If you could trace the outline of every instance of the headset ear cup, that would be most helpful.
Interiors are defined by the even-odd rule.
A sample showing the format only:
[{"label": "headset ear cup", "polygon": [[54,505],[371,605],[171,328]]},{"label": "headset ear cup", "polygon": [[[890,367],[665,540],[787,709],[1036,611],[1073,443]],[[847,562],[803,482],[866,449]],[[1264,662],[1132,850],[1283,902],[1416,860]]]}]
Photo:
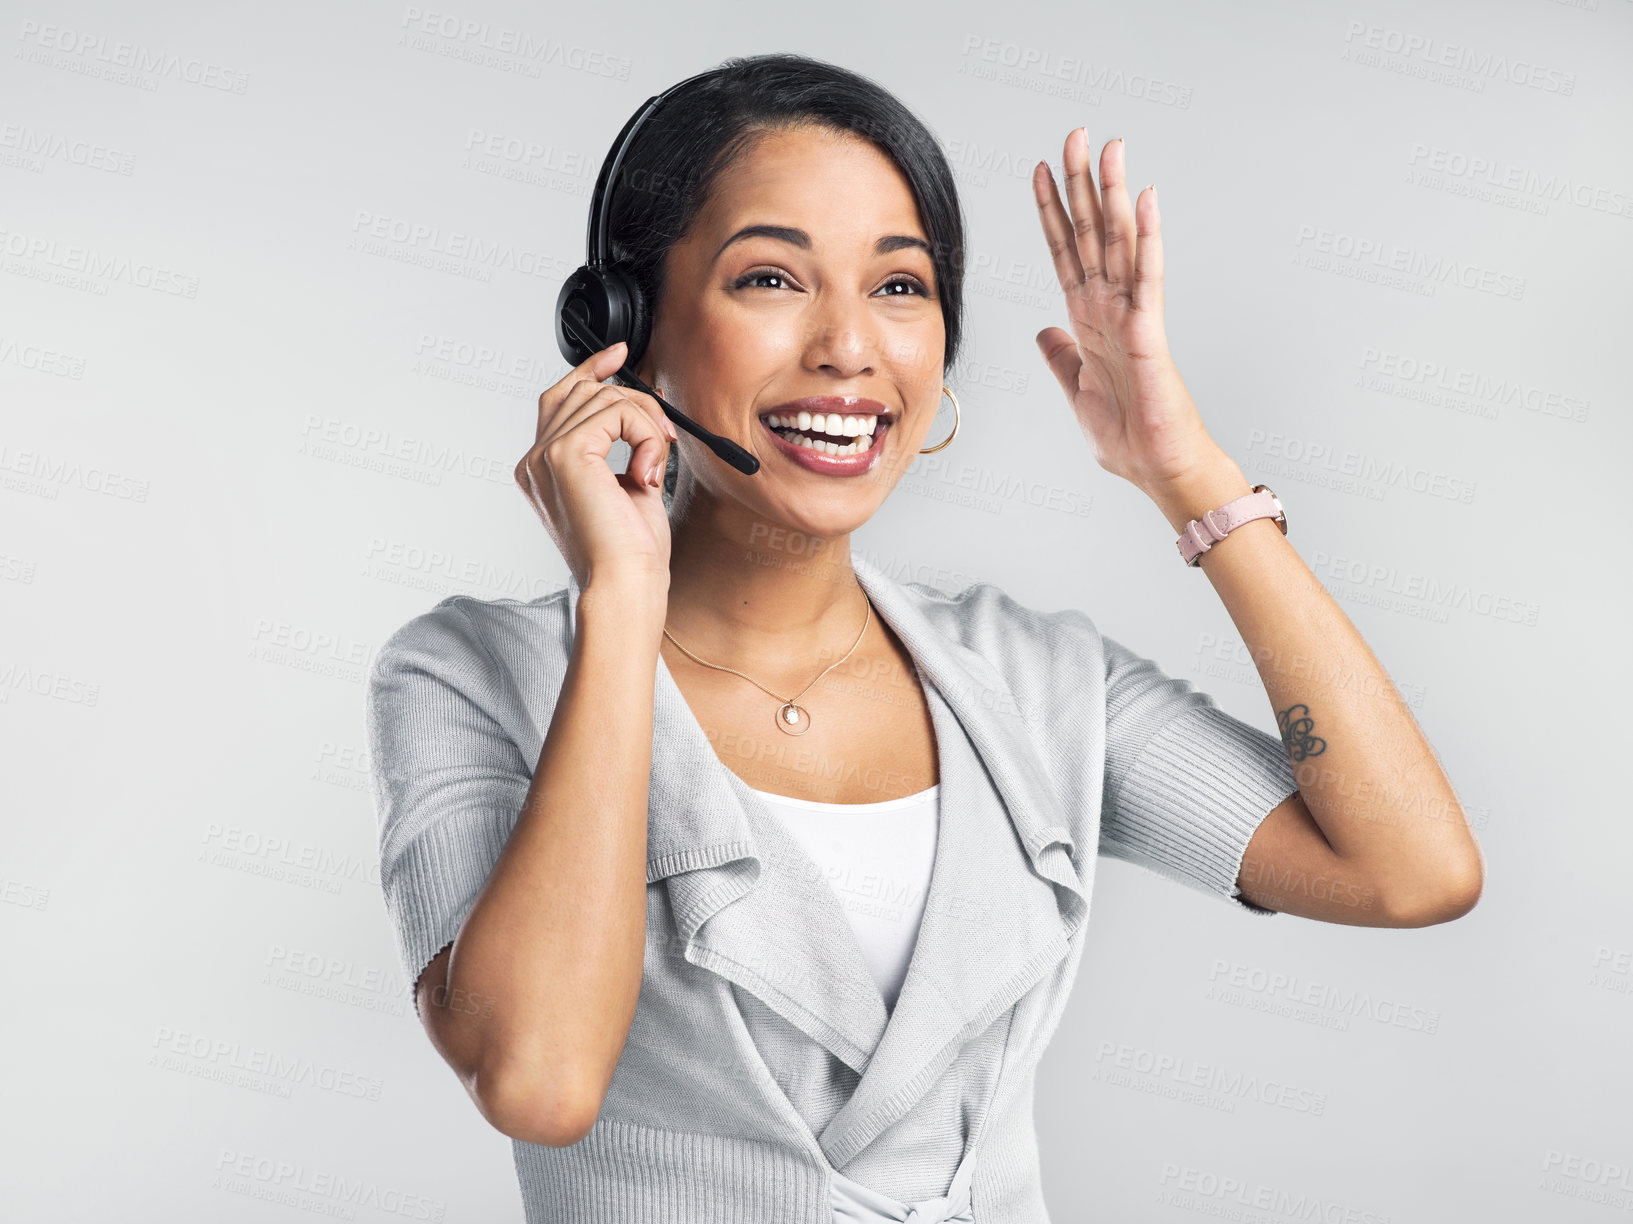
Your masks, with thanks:
[{"label": "headset ear cup", "polygon": [[616,336],[609,335],[609,344],[621,338],[627,342],[626,364],[632,369],[638,364],[645,351],[650,335],[650,319],[644,296],[634,279],[620,264],[611,264],[603,269],[607,295],[619,328]]},{"label": "headset ear cup", "polygon": [[[556,315],[556,334],[558,347],[569,364],[576,366],[588,359],[594,352],[623,340],[627,342],[626,364],[633,366],[644,352],[649,334],[649,320],[644,297],[632,277],[616,265],[597,267],[586,265],[580,267],[566,279],[558,295]],[[564,323],[564,316],[570,311],[581,325],[587,325],[588,338],[603,342],[592,348]]]},{"label": "headset ear cup", "polygon": [[[601,348],[615,342],[620,337],[608,335],[613,312],[606,282],[599,269],[581,265],[564,282],[558,294],[555,321],[556,338],[559,350],[571,366],[580,365]],[[578,327],[570,328],[565,320],[569,313],[575,318]],[[591,345],[591,341],[606,337],[605,344]]]}]

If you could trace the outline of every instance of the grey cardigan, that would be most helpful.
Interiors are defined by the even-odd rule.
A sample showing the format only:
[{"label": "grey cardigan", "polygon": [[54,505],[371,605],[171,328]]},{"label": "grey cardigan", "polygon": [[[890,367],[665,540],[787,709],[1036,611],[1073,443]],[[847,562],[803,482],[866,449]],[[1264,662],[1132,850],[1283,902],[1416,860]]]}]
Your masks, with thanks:
[{"label": "grey cardigan", "polygon": [[[1081,958],[1097,853],[1132,861],[1261,916],[1235,885],[1245,847],[1263,817],[1297,788],[1283,744],[1101,633],[1082,611],[1036,612],[984,582],[955,593],[889,577],[878,564],[852,556],[857,579],[914,658],[936,728],[942,816],[932,878],[915,952],[896,1008],[888,1014],[834,892],[796,841],[716,753],[660,656],[656,676],[647,867],[647,945],[638,1008],[597,1123],[581,1142],[561,1149],[512,1141],[528,1222],[653,1224],[832,1224],[832,1171],[905,1204],[945,1195],[961,1167],[973,1221],[1047,1224],[1032,1116],[1034,1068],[1059,1022]],[[385,901],[409,982],[455,937],[514,825],[549,726],[571,649],[578,585],[528,601],[450,596],[399,628],[374,659],[368,684],[367,713]]]}]

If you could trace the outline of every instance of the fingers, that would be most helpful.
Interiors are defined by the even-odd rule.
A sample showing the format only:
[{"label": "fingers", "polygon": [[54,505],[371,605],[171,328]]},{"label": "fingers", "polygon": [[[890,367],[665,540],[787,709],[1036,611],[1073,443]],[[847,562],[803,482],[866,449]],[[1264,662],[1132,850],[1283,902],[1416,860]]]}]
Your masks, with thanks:
[{"label": "fingers", "polygon": [[[1073,220],[1062,206],[1053,175],[1046,162],[1040,162],[1033,172],[1034,195],[1040,214],[1040,220],[1059,283],[1063,290],[1070,291],[1083,283],[1087,272],[1080,260],[1080,242],[1074,230]],[[1068,136],[1068,148],[1073,139]],[[1088,250],[1090,244],[1081,244]]]},{"label": "fingers", "polygon": [[662,405],[652,396],[632,388],[603,383],[588,378],[580,380],[569,389],[565,401],[554,413],[548,434],[553,436],[571,429],[588,416],[621,399],[629,402],[649,418],[656,433],[673,441],[678,439],[676,428],[663,411]]},{"label": "fingers", "polygon": [[1067,290],[1098,280],[1124,288],[1134,299],[1135,309],[1161,308],[1162,253],[1154,189],[1148,188],[1139,200],[1131,204],[1126,184],[1125,146],[1121,137],[1107,142],[1100,155],[1098,189],[1090,170],[1090,151],[1086,130],[1080,127],[1067,134],[1063,154],[1066,201],[1063,205],[1047,163],[1040,163],[1033,175],[1034,193],[1046,239],[1060,284]]},{"label": "fingers", "polygon": [[596,352],[570,371],[539,397],[536,441],[544,437],[555,414],[561,407],[574,386],[582,380],[589,379],[599,382],[615,373],[621,368],[627,352],[627,345],[622,340]]},{"label": "fingers", "polygon": [[1102,234],[1104,222],[1101,200],[1090,171],[1089,146],[1086,129],[1080,128],[1068,134],[1063,152],[1063,165],[1067,203],[1071,211],[1071,226],[1075,236],[1075,254],[1083,270],[1083,279],[1096,278],[1104,275]]},{"label": "fingers", "polygon": [[1155,188],[1153,184],[1146,187],[1136,200],[1137,240],[1133,287],[1133,305],[1135,310],[1155,312],[1160,315],[1163,310],[1163,253],[1159,215]]},{"label": "fingers", "polygon": [[[622,340],[591,355],[540,396],[535,441],[517,465],[516,480],[531,501],[539,501],[539,482],[550,479],[550,469],[568,455],[592,453],[604,461],[615,442],[623,438],[632,448],[627,470],[618,479],[628,488],[637,487],[635,482],[661,489],[669,446],[679,435],[655,398],[643,392],[603,382],[622,369],[628,348]],[[564,439],[587,425],[593,432],[580,438],[581,446],[563,447]]]},{"label": "fingers", "polygon": [[[577,414],[606,380],[622,369],[627,350],[626,342],[620,341],[593,354],[540,396],[535,441],[537,443],[577,423]],[[612,388],[644,409],[654,421],[658,429],[672,441],[678,441],[678,432],[655,398],[632,388]]]},{"label": "fingers", "polygon": [[662,490],[668,454],[668,441],[662,437],[645,439],[632,452],[626,471],[635,478],[653,488]]},{"label": "fingers", "polygon": [[[660,488],[673,428],[651,397],[634,390],[583,379],[574,385],[552,417],[548,428],[529,453],[529,464],[546,457],[556,466],[569,456],[592,453],[602,462],[620,438],[631,446],[631,455],[626,472],[636,480]],[[574,443],[581,431],[589,432]]]},{"label": "fingers", "polygon": [[1133,210],[1126,189],[1123,139],[1119,138],[1107,143],[1100,157],[1100,198],[1103,216],[1104,275],[1109,282],[1122,286],[1131,286],[1135,259],[1135,234]]}]

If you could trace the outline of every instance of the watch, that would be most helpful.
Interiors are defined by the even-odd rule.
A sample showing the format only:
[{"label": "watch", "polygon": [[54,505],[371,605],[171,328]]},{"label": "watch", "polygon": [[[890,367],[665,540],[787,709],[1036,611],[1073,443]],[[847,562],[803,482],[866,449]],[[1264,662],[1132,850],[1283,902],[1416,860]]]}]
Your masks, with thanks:
[{"label": "watch", "polygon": [[1278,498],[1266,485],[1253,486],[1253,491],[1205,513],[1200,519],[1191,519],[1176,541],[1180,555],[1188,566],[1197,567],[1202,555],[1234,529],[1257,518],[1273,518],[1285,536],[1287,529],[1285,512]]}]

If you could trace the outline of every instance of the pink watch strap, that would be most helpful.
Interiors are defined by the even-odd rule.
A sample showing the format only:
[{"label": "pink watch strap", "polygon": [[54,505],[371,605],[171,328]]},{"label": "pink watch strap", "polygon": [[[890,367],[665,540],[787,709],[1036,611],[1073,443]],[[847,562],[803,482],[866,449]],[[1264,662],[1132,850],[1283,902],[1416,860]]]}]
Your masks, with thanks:
[{"label": "pink watch strap", "polygon": [[1198,566],[1201,555],[1239,526],[1259,518],[1273,518],[1286,535],[1286,517],[1280,502],[1267,486],[1257,484],[1253,491],[1205,513],[1201,518],[1191,520],[1176,541],[1181,557],[1188,566]]}]

